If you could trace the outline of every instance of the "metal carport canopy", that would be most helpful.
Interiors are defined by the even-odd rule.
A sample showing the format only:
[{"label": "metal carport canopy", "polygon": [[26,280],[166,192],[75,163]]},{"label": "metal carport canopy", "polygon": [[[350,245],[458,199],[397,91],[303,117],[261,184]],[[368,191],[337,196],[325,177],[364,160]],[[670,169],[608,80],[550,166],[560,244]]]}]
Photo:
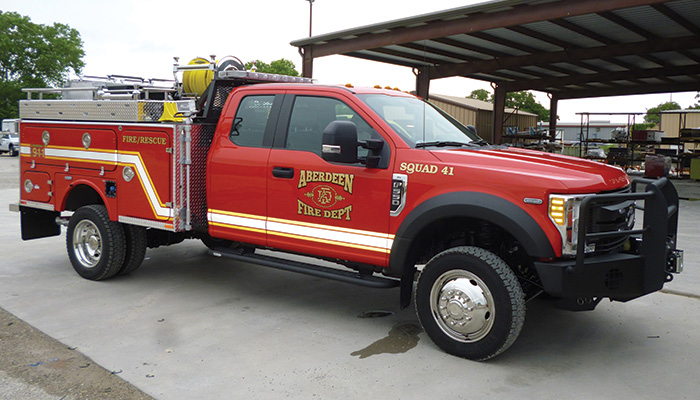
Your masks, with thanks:
[{"label": "metal carport canopy", "polygon": [[[530,89],[549,93],[552,99],[550,107],[552,115],[556,115],[557,101],[561,99],[700,90],[700,0],[499,0],[316,36],[291,42],[293,46],[299,47],[303,57],[303,75],[311,78],[314,58],[337,54],[414,68],[417,77],[416,89],[419,96],[427,98],[430,79],[459,76],[492,82],[495,86],[494,141],[499,143],[503,124],[503,110],[506,92]],[[549,131],[554,132],[556,127],[553,123]]]}]

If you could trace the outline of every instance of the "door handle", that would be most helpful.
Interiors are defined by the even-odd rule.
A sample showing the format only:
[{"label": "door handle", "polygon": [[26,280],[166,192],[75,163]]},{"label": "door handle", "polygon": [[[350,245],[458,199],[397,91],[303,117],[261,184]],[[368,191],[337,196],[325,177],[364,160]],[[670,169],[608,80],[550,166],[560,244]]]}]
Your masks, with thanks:
[{"label": "door handle", "polygon": [[294,176],[294,168],[280,167],[273,167],[272,173],[274,177],[282,178],[287,179],[292,179]]}]

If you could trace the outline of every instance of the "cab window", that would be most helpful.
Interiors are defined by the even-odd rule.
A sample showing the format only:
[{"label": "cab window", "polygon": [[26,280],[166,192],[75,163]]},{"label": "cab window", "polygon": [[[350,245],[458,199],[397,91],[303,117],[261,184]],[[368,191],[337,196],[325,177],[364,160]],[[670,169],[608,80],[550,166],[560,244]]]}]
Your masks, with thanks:
[{"label": "cab window", "polygon": [[[358,140],[363,140],[380,137],[369,124],[358,115],[355,111],[342,101],[332,98],[305,96],[296,96],[291,114],[289,126],[287,131],[285,148],[292,150],[309,151],[321,156],[322,140],[322,134],[327,125],[336,120],[352,121],[357,126]],[[366,156],[367,150],[360,147],[358,156]]]},{"label": "cab window", "polygon": [[254,95],[243,98],[239,106],[234,119],[229,137],[232,142],[237,145],[249,147],[263,147],[263,141],[268,121],[274,100],[275,95]]}]

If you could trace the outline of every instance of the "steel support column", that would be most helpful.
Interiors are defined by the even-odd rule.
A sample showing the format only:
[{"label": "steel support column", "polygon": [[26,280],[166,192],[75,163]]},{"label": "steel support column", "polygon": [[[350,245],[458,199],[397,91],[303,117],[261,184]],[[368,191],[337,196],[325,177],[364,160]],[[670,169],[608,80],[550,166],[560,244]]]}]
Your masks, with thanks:
[{"label": "steel support column", "polygon": [[493,142],[496,144],[501,144],[502,140],[503,127],[504,121],[505,100],[506,96],[506,89],[503,85],[499,85],[495,87],[494,96],[493,121],[493,126],[494,130],[493,135]]},{"label": "steel support column", "polygon": [[550,108],[549,131],[549,136],[552,141],[556,138],[557,119],[558,97],[555,95],[551,95],[550,100]]},{"label": "steel support column", "polygon": [[305,46],[307,47],[299,48],[299,52],[302,57],[302,76],[308,78],[313,78],[313,53],[312,46]]},{"label": "steel support column", "polygon": [[430,76],[427,68],[421,68],[417,69],[416,80],[416,92],[417,96],[427,100],[429,96]]}]

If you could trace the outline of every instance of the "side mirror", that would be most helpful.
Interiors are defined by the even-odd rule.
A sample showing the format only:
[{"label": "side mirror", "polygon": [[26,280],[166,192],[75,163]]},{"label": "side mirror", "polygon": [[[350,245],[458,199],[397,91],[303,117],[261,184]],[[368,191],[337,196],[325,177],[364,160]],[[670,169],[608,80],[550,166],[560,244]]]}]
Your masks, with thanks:
[{"label": "side mirror", "polygon": [[470,124],[466,126],[467,130],[475,135],[477,135],[477,131],[475,127],[475,126]]},{"label": "side mirror", "polygon": [[356,126],[353,122],[347,121],[333,121],[324,129],[322,139],[322,157],[325,161],[354,164],[358,162],[358,139]]}]

